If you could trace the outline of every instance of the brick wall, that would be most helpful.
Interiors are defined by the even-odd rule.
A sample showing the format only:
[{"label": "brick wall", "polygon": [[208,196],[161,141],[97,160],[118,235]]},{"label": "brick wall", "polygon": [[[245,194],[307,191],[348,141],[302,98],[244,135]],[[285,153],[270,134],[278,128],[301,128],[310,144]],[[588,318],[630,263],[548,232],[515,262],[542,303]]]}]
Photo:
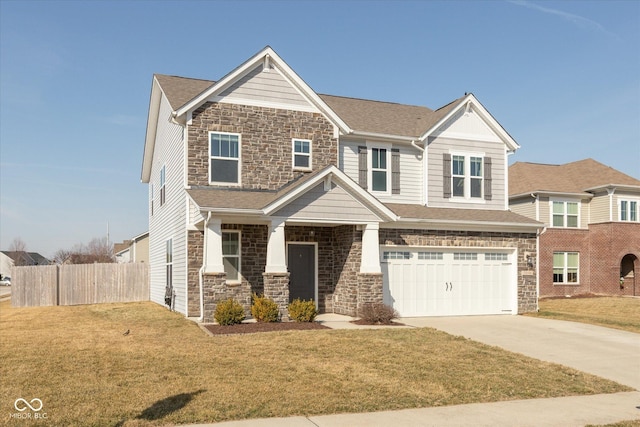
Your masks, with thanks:
[{"label": "brick wall", "polygon": [[209,185],[209,131],[217,131],[241,134],[241,177],[242,187],[248,189],[276,189],[289,182],[301,173],[292,171],[292,138],[308,139],[312,141],[312,166],[315,171],[330,164],[337,165],[337,139],[333,139],[333,126],[322,114],[242,105],[218,103],[206,103],[193,113],[193,120],[188,131],[188,185]]},{"label": "brick wall", "polygon": [[[640,224],[613,222],[608,222],[597,224],[590,224],[588,229],[574,230],[549,228],[540,238],[540,297],[575,295],[590,293],[612,295],[636,295],[640,295],[640,261]],[[553,252],[565,252],[579,252],[579,285],[553,285]],[[621,265],[623,259],[627,254],[631,260],[635,257],[635,272],[629,274],[629,278],[621,289],[619,281]]]}]

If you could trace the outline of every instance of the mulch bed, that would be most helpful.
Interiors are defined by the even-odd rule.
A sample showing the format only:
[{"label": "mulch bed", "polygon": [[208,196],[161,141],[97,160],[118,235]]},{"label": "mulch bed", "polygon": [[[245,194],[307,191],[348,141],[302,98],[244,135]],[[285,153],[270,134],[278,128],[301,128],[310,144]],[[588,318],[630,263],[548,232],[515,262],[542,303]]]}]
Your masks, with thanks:
[{"label": "mulch bed", "polygon": [[317,322],[267,322],[263,323],[259,322],[251,322],[225,326],[217,325],[205,325],[204,327],[214,335],[243,334],[267,332],[287,331],[294,330],[308,330],[331,329]]},{"label": "mulch bed", "polygon": [[605,295],[602,295],[590,293],[586,293],[582,294],[578,294],[569,296],[553,296],[543,297],[539,298],[540,301],[545,300],[566,299],[573,299],[594,298],[598,298],[605,297]]}]

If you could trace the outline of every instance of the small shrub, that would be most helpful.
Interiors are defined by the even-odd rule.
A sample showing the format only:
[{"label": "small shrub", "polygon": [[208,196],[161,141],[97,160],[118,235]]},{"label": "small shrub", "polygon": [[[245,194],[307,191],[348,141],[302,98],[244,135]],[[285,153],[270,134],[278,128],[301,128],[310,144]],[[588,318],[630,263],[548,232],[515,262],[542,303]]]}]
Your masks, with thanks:
[{"label": "small shrub", "polygon": [[399,315],[397,311],[391,307],[382,303],[365,303],[359,311],[358,315],[366,322],[372,324],[384,324],[386,325],[391,324],[392,319],[399,317]]},{"label": "small shrub", "polygon": [[260,296],[256,294],[254,294],[252,299],[253,301],[251,308],[251,315],[255,318],[257,322],[277,322],[279,319],[279,309],[277,303],[270,298],[263,296],[265,295]]},{"label": "small shrub", "polygon": [[316,318],[317,312],[314,300],[307,300],[294,299],[288,306],[289,317],[293,320],[300,322],[311,322]]},{"label": "small shrub", "polygon": [[241,323],[245,318],[244,309],[240,303],[233,299],[230,298],[217,304],[216,309],[214,314],[214,318],[218,324],[226,326]]}]

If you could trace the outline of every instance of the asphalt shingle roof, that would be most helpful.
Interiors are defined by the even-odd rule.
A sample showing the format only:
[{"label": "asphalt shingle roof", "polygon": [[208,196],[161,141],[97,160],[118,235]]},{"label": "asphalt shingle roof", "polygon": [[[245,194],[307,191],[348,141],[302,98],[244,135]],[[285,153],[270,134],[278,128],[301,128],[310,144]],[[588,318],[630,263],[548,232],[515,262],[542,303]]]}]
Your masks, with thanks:
[{"label": "asphalt shingle roof", "polygon": [[590,158],[561,165],[542,164],[536,163],[518,162],[509,167],[509,191],[511,196],[522,194],[540,192],[575,193],[583,193],[587,189],[604,186],[611,184],[619,185],[640,186],[640,180],[634,178]]}]

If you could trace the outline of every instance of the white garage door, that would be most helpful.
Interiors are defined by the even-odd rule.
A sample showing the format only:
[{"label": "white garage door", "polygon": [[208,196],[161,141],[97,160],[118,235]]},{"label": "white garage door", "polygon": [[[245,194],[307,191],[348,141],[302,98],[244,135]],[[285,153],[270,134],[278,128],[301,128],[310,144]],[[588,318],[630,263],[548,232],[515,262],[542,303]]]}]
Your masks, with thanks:
[{"label": "white garage door", "polygon": [[382,247],[380,252],[384,279],[384,303],[392,306],[404,317],[497,314],[509,314],[516,313],[516,271],[512,262],[512,253],[505,251],[483,251],[427,249],[403,249]]}]

